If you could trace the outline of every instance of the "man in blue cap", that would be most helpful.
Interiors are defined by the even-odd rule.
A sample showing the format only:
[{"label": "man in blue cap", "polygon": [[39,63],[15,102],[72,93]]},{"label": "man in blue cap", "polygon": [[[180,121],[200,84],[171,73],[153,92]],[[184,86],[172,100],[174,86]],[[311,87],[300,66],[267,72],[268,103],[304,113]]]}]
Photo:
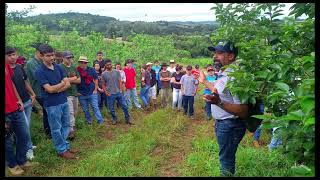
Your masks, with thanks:
[{"label": "man in blue cap", "polygon": [[226,87],[227,82],[230,80],[228,73],[234,70],[231,68],[223,68],[224,66],[235,63],[235,59],[238,53],[237,49],[232,42],[221,40],[217,46],[211,46],[207,48],[214,53],[214,62],[221,62],[222,67],[218,74],[218,78],[214,85],[207,81],[203,72],[201,70],[199,78],[199,82],[204,84],[207,88],[211,90],[212,94],[203,96],[206,101],[211,103],[212,114],[215,120],[215,132],[219,146],[219,158],[221,166],[220,170],[221,176],[233,176],[235,172],[235,156],[237,149],[238,145],[242,139],[245,133],[246,129],[245,122],[242,120],[247,118],[248,114],[248,104],[241,104],[240,100],[235,94],[231,94],[229,90]]}]

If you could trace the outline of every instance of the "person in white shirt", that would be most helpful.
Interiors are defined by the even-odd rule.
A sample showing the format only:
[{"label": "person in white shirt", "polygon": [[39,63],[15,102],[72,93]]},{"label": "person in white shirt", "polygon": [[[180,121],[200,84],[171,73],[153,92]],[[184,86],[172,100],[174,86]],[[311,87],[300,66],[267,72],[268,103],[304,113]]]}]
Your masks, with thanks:
[{"label": "person in white shirt", "polygon": [[209,50],[214,52],[214,60],[222,63],[222,67],[218,74],[218,78],[213,86],[209,81],[206,81],[205,74],[201,71],[198,79],[200,83],[203,83],[207,88],[211,90],[212,94],[203,96],[206,101],[211,103],[212,114],[215,120],[215,132],[217,139],[219,147],[219,158],[221,166],[220,169],[221,176],[233,176],[235,172],[235,156],[237,148],[245,133],[246,129],[245,120],[248,116],[248,104],[242,104],[239,99],[235,94],[231,94],[229,89],[226,86],[227,82],[233,80],[227,75],[234,70],[231,68],[222,68],[225,66],[231,64],[235,64],[235,59],[238,53],[237,49],[232,42],[226,41],[220,41],[217,46],[213,47],[213,46],[208,47]]},{"label": "person in white shirt", "polygon": [[[176,71],[175,60],[170,60],[170,65],[167,69],[170,73],[172,77],[173,73],[177,72]],[[172,92],[173,90],[173,86],[171,82],[170,81],[170,85]]]},{"label": "person in white shirt", "polygon": [[175,72],[176,72],[175,60],[174,62],[174,60],[170,60],[170,65],[167,69],[171,74],[171,75]]}]

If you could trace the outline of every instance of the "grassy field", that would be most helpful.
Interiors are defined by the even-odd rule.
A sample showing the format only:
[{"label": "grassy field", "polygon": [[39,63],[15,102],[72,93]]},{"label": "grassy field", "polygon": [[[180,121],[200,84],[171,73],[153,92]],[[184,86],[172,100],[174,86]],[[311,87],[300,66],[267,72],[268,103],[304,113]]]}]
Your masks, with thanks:
[{"label": "grassy field", "polygon": [[[102,113],[105,120],[104,126],[98,126],[96,122],[91,125],[86,124],[82,111],[79,112],[76,120],[77,132],[76,137],[71,143],[71,147],[79,149],[80,151],[78,160],[66,160],[58,158],[51,140],[46,139],[43,132],[41,115],[32,113],[32,136],[33,142],[37,147],[34,161],[40,162],[39,166],[27,171],[23,176],[219,176],[219,160],[218,153],[219,149],[213,130],[214,121],[205,121],[204,104],[200,97],[196,97],[195,110],[195,119],[191,120],[180,112],[174,111],[169,107],[155,111],[141,111],[134,109],[130,112],[135,125],[131,126],[125,124],[123,114],[120,108],[116,110],[121,124],[111,125],[111,117],[106,111],[105,106]],[[263,130],[261,139],[263,146],[259,149],[255,149],[252,144],[252,137],[246,135],[239,145],[236,157],[236,172],[235,176],[292,176],[290,168],[294,163],[287,159],[283,155],[276,152],[269,152],[266,146],[270,140],[270,133]],[[10,175],[6,169],[6,177]]]}]

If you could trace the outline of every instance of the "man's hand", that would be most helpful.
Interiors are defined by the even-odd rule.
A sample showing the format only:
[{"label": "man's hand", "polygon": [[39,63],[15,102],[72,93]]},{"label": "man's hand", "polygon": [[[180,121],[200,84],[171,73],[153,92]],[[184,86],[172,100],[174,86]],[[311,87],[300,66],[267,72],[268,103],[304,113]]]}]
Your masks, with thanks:
[{"label": "man's hand", "polygon": [[63,83],[63,85],[66,85],[66,81],[64,79],[60,81],[62,82],[60,83]]},{"label": "man's hand", "polygon": [[98,87],[98,91],[101,93],[105,92],[104,91],[103,89],[99,88]]},{"label": "man's hand", "polygon": [[110,93],[107,91],[105,91],[105,94],[108,96],[110,96]]},{"label": "man's hand", "polygon": [[208,102],[212,104],[219,104],[221,100],[219,96],[219,94],[215,93],[212,95],[204,95],[203,98],[206,102]]},{"label": "man's hand", "polygon": [[199,75],[196,75],[195,78],[200,82],[198,83],[203,83],[205,81],[206,77],[203,71],[200,71]]},{"label": "man's hand", "polygon": [[30,97],[32,101],[32,105],[34,105],[36,98],[36,97],[37,96],[34,95],[30,96]]},{"label": "man's hand", "polygon": [[95,90],[94,89],[93,94],[97,94],[97,90]]},{"label": "man's hand", "polygon": [[20,101],[17,102],[19,109],[19,111],[24,111],[24,107],[22,102]]}]

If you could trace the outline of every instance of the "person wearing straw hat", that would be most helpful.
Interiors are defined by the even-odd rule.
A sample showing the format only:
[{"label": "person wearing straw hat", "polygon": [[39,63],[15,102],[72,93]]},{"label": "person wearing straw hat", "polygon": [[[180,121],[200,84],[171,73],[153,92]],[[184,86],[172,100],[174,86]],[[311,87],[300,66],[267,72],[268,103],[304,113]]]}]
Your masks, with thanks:
[{"label": "person wearing straw hat", "polygon": [[102,125],[104,120],[101,114],[100,110],[98,106],[98,76],[94,68],[90,67],[88,67],[88,61],[87,57],[83,56],[80,56],[78,61],[79,65],[76,70],[79,72],[81,78],[81,82],[77,86],[78,91],[79,95],[79,101],[83,111],[85,115],[86,120],[89,125],[93,123],[92,122],[89,110],[89,104],[90,104],[93,110],[95,116],[97,120],[98,124]]}]

